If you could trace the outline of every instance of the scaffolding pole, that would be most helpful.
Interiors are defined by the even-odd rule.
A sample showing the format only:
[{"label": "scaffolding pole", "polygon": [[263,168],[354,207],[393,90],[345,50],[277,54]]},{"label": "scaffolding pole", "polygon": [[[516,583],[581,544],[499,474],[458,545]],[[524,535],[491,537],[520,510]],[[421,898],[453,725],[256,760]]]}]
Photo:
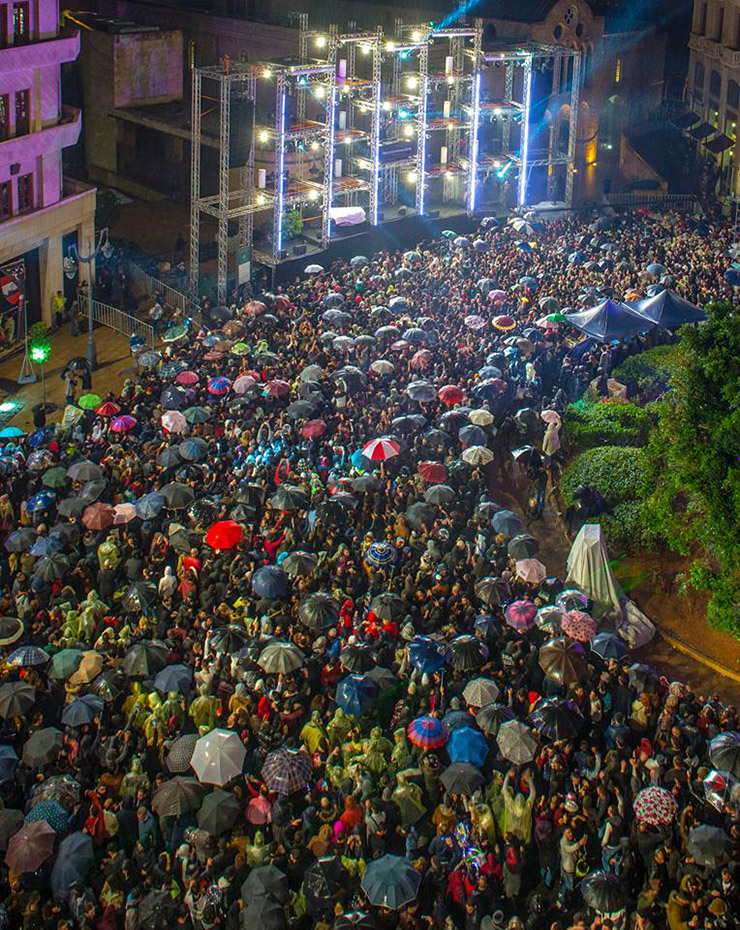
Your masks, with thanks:
[{"label": "scaffolding pole", "polygon": [[380,155],[382,104],[382,50],[383,34],[382,27],[377,27],[372,50],[372,99],[373,105],[370,146],[372,162],[369,201],[370,224],[374,226],[378,225],[380,192]]},{"label": "scaffolding pole", "polygon": [[471,113],[470,146],[468,165],[466,208],[469,215],[474,215],[476,207],[477,189],[477,179],[479,163],[479,144],[480,122],[481,89],[483,65],[482,54],[482,42],[483,24],[482,19],[476,18],[475,23],[476,31],[474,39],[473,56],[473,71]]},{"label": "scaffolding pole", "polygon": [[575,166],[577,135],[577,123],[580,91],[581,57],[580,52],[576,51],[572,54],[574,59],[570,104],[568,150],[568,159],[566,169],[565,200],[566,206],[572,207],[573,201],[574,171]]},{"label": "scaffolding pole", "polygon": [[221,79],[220,86],[219,129],[219,208],[217,246],[217,298],[219,305],[224,305],[226,301],[228,266],[228,215],[229,193],[230,116],[231,81]]},{"label": "scaffolding pole", "polygon": [[428,110],[428,51],[430,47],[426,44],[419,49],[419,92],[420,96],[417,114],[417,144],[416,163],[417,167],[416,208],[417,215],[421,216],[425,215],[427,122]]},{"label": "scaffolding pole", "polygon": [[196,69],[192,74],[191,125],[192,129],[191,150],[191,188],[189,294],[191,300],[197,301],[199,296],[200,211],[201,168],[201,73]]}]

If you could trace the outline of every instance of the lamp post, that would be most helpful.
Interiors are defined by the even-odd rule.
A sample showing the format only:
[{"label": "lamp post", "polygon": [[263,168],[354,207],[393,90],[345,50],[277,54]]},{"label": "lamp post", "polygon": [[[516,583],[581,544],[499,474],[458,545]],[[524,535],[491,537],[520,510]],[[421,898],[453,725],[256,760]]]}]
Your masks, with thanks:
[{"label": "lamp post", "polygon": [[86,356],[91,372],[97,369],[97,358],[96,345],[93,330],[93,308],[92,291],[90,279],[90,267],[100,253],[107,257],[113,252],[108,239],[108,229],[104,228],[100,231],[95,249],[91,248],[90,240],[87,241],[87,254],[81,255],[76,245],[69,246],[69,256],[80,264],[88,266],[87,280],[90,291],[87,296],[88,324],[88,333],[86,347]]}]

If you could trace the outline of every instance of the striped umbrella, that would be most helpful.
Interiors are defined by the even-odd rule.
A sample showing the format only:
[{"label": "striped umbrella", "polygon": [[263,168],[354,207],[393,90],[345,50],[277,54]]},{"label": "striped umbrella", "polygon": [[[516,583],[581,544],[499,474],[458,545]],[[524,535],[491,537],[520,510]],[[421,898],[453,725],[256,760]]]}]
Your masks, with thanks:
[{"label": "striped umbrella", "polygon": [[136,427],[137,421],[133,416],[125,414],[112,419],[110,426],[110,430],[115,433],[124,433],[130,431]]},{"label": "striped umbrella", "polygon": [[422,716],[412,721],[408,726],[407,733],[410,740],[413,744],[424,749],[433,749],[440,748],[446,744],[449,737],[448,729],[441,720],[430,716]]},{"label": "striped umbrella", "polygon": [[385,461],[399,454],[400,450],[400,446],[393,440],[386,438],[377,438],[365,444],[362,450],[363,456],[372,461]]},{"label": "striped umbrella", "polygon": [[537,609],[531,601],[524,599],[512,602],[506,609],[505,614],[507,624],[513,629],[518,632],[525,632],[529,630],[534,626],[537,613]]}]

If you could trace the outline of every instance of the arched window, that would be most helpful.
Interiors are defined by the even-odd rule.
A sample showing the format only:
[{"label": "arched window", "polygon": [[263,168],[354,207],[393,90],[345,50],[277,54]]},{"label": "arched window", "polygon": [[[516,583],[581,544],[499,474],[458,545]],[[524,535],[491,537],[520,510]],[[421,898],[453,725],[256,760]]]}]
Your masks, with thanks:
[{"label": "arched window", "polygon": [[694,78],[694,84],[695,90],[699,91],[703,90],[705,79],[705,71],[704,66],[701,62],[697,61],[695,65]]},{"label": "arched window", "polygon": [[722,81],[720,73],[714,70],[713,69],[710,73],[709,92],[711,97],[719,99],[721,93]]},{"label": "arched window", "polygon": [[728,84],[727,97],[727,106],[737,110],[740,106],[740,86],[736,81],[731,79]]}]

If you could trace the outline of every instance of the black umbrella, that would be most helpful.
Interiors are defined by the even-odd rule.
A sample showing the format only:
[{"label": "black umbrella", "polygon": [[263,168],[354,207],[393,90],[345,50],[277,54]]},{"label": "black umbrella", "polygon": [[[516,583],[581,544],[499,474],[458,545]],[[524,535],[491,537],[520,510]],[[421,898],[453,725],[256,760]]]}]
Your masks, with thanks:
[{"label": "black umbrella", "polygon": [[199,827],[212,834],[217,835],[232,828],[243,814],[242,803],[232,794],[220,788],[216,789],[204,797],[197,815],[197,820]]},{"label": "black umbrella", "polygon": [[425,502],[419,502],[412,504],[405,512],[406,520],[411,527],[415,529],[420,529],[425,527],[429,530],[434,524],[437,513],[435,506]]},{"label": "black umbrella", "polygon": [[38,560],[34,568],[34,575],[44,581],[50,582],[63,578],[69,570],[70,564],[69,558],[61,553],[53,553]]},{"label": "black umbrella", "polygon": [[475,717],[475,721],[479,728],[485,733],[491,735],[496,736],[501,725],[515,718],[514,711],[506,705],[498,703],[492,703],[482,706]]},{"label": "black umbrella", "polygon": [[192,504],[195,499],[195,492],[188,486],[178,482],[171,482],[163,487],[159,493],[164,497],[166,505],[169,509],[183,509]]},{"label": "black umbrella", "polygon": [[543,737],[553,740],[564,740],[574,738],[580,730],[583,723],[582,715],[572,700],[545,700],[539,702],[530,715],[530,721]]},{"label": "black umbrella", "polygon": [[125,672],[121,669],[108,669],[103,672],[91,683],[90,688],[91,692],[103,699],[105,703],[112,703],[127,689],[129,682]]},{"label": "black umbrella", "polygon": [[509,541],[507,549],[508,555],[516,561],[532,558],[536,554],[539,549],[539,543],[535,538],[528,534],[521,534],[514,537]]},{"label": "black umbrella", "polygon": [[639,663],[635,663],[628,669],[628,675],[629,683],[637,692],[654,692],[658,689],[659,683],[659,678],[655,670],[649,666]]},{"label": "black umbrella", "polygon": [[740,778],[740,734],[736,731],[726,731],[713,738],[709,744],[709,758],[716,769],[730,773],[736,778]]},{"label": "black umbrella", "polygon": [[613,914],[622,910],[628,902],[629,898],[628,890],[615,873],[604,871],[596,871],[583,880],[581,887],[583,898],[587,905],[602,914]]},{"label": "black umbrella", "polygon": [[248,636],[246,629],[235,624],[230,624],[225,626],[217,628],[212,634],[211,639],[211,645],[216,653],[227,653],[232,654],[237,652],[247,644]]},{"label": "black umbrella", "polygon": [[480,601],[486,606],[490,607],[503,604],[511,598],[511,590],[509,584],[501,578],[494,576],[485,576],[475,583],[475,592]]},{"label": "black umbrella", "polygon": [[539,663],[546,676],[560,685],[572,685],[580,681],[586,676],[587,668],[585,653],[582,645],[566,637],[558,637],[547,642],[539,651]]},{"label": "black umbrella", "polygon": [[88,505],[88,501],[80,497],[74,497],[70,498],[66,498],[59,503],[57,509],[58,513],[62,516],[70,518],[79,518],[86,509]]},{"label": "black umbrella", "polygon": [[9,808],[4,808],[0,810],[0,851],[6,852],[10,838],[21,829],[24,823],[24,816],[21,811]]},{"label": "black umbrella", "polygon": [[332,930],[377,930],[377,925],[371,916],[359,911],[351,911],[337,917],[332,925]]},{"label": "black umbrella", "polygon": [[542,455],[539,450],[532,446],[528,445],[516,449],[512,451],[512,457],[526,468],[542,464]]},{"label": "black umbrella", "polygon": [[137,613],[144,612],[156,602],[158,597],[158,591],[157,587],[154,583],[146,581],[138,581],[133,584],[125,591],[121,602],[124,609],[128,612]]},{"label": "black umbrella", "polygon": [[151,891],[142,898],[138,906],[138,930],[165,930],[171,925],[174,903],[170,891]]},{"label": "black umbrella", "polygon": [[316,516],[325,522],[342,522],[345,518],[345,513],[343,508],[334,498],[329,498],[319,503],[316,509]]},{"label": "black umbrella", "polygon": [[284,571],[292,577],[305,575],[309,575],[316,569],[318,562],[317,556],[311,553],[299,550],[297,550],[288,554],[282,562],[281,565]]},{"label": "black umbrella", "polygon": [[276,492],[270,499],[270,503],[272,507],[278,510],[288,511],[306,509],[309,505],[307,493],[300,488],[289,485],[281,485]]},{"label": "black umbrella", "polygon": [[63,734],[59,729],[52,727],[46,727],[32,733],[24,745],[23,749],[22,760],[25,764],[33,768],[39,767],[55,760],[63,748]]},{"label": "black umbrella", "polygon": [[123,668],[127,675],[131,677],[150,677],[166,665],[170,654],[169,648],[163,642],[152,640],[136,644],[129,649],[124,659]]},{"label": "black umbrella", "polygon": [[371,602],[370,607],[371,612],[381,619],[387,621],[392,621],[397,619],[406,614],[406,602],[400,595],[389,591],[375,596]]},{"label": "black umbrella", "polygon": [[356,645],[352,644],[347,646],[341,651],[339,656],[342,667],[348,671],[361,673],[369,671],[374,667],[375,661],[371,650],[366,646]]},{"label": "black umbrella", "polygon": [[440,775],[440,780],[446,791],[451,794],[459,794],[470,797],[484,784],[484,778],[480,771],[474,766],[468,763],[453,763]]},{"label": "black umbrella", "polygon": [[171,385],[161,392],[160,399],[160,405],[167,410],[182,410],[189,406],[188,392],[185,389],[177,385]]},{"label": "black umbrella", "polygon": [[729,857],[732,845],[729,836],[721,828],[704,824],[694,828],[689,835],[688,840],[687,851],[700,866],[705,866],[715,869],[722,865]]},{"label": "black umbrella", "polygon": [[287,574],[275,566],[269,565],[256,570],[252,578],[252,587],[255,593],[260,597],[270,599],[276,599],[282,596],[287,590],[289,586],[289,578]]},{"label": "black umbrella", "polygon": [[314,630],[325,630],[337,623],[340,609],[339,604],[328,593],[317,592],[309,595],[301,601],[298,612],[299,618],[305,625]]},{"label": "black umbrella", "polygon": [[351,486],[356,493],[364,493],[373,492],[377,490],[379,486],[377,479],[370,475],[362,475],[352,481]]},{"label": "black umbrella", "polygon": [[157,788],[152,797],[152,807],[159,817],[177,816],[183,813],[197,810],[201,805],[205,789],[196,778],[178,776],[164,782]]},{"label": "black umbrella", "polygon": [[283,906],[269,896],[260,896],[253,899],[249,905],[240,912],[239,919],[240,927],[244,930],[286,930],[287,924],[285,913]]},{"label": "black umbrella", "polygon": [[339,856],[327,856],[319,859],[307,868],[304,873],[303,888],[309,913],[316,915],[321,914],[328,910],[333,910],[334,898],[347,888],[349,877],[348,873]]},{"label": "black umbrella", "polygon": [[256,898],[263,897],[268,897],[281,904],[287,904],[289,897],[289,883],[286,875],[274,865],[267,865],[253,868],[241,886],[241,896],[246,905]]},{"label": "black umbrella", "polygon": [[167,447],[158,454],[156,460],[157,465],[163,468],[169,468],[177,466],[182,462],[182,458],[176,447]]},{"label": "black umbrella", "polygon": [[450,651],[450,664],[455,668],[465,670],[475,669],[484,665],[490,653],[484,641],[470,634],[464,634],[452,640],[449,645]]},{"label": "black umbrella", "polygon": [[72,371],[80,372],[83,371],[89,371],[90,366],[88,360],[83,357],[73,357],[65,366],[60,373],[60,377],[64,378],[66,374]]},{"label": "black umbrella", "polygon": [[36,699],[36,691],[31,685],[25,682],[17,681],[0,685],[0,717],[7,719],[24,716],[34,704]]}]

